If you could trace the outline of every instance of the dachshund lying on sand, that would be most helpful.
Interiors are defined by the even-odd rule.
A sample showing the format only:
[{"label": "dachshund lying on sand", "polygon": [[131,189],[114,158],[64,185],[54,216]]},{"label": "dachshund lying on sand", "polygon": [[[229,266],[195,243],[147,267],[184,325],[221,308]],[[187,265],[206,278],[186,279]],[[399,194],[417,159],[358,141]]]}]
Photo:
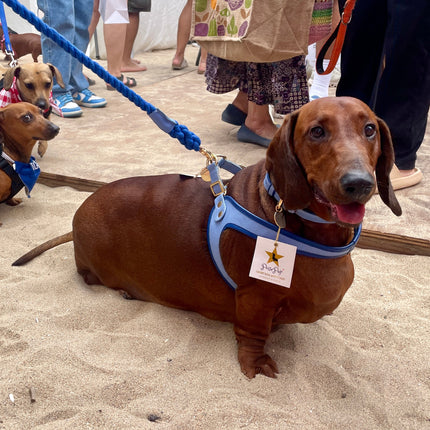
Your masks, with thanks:
[{"label": "dachshund lying on sand", "polygon": [[[388,177],[395,160],[389,130],[384,122],[377,118],[365,104],[353,98],[324,98],[313,101],[287,117],[268,148],[266,159],[235,174],[228,184],[226,196],[219,194],[215,207],[210,185],[199,178],[185,178],[179,174],[123,179],[101,187],[83,203],[74,216],[72,232],[45,243],[17,261],[14,265],[23,264],[53,246],[73,240],[77,269],[87,284],[99,284],[125,291],[130,297],[197,312],[211,319],[233,322],[238,344],[238,358],[243,372],[249,379],[260,373],[273,378],[278,371],[276,363],[264,350],[266,340],[275,326],[287,323],[311,323],[334,311],[353,281],[354,271],[348,246],[353,237],[355,227],[363,221],[365,203],[373,196],[377,185],[382,200],[398,216],[401,210]],[[221,231],[219,246],[222,267],[218,271],[211,257],[217,255],[217,248],[209,250],[207,237],[208,223],[211,211],[214,219],[227,217],[237,204],[263,220],[262,224],[278,229],[273,223],[277,205],[286,226],[280,234],[294,233],[315,247],[320,246],[328,252],[347,249],[333,257],[312,257],[298,251],[290,288],[249,277],[256,236],[239,223],[238,229],[227,225]],[[283,210],[279,204],[278,198],[283,200]],[[231,280],[232,288],[223,279]]]}]

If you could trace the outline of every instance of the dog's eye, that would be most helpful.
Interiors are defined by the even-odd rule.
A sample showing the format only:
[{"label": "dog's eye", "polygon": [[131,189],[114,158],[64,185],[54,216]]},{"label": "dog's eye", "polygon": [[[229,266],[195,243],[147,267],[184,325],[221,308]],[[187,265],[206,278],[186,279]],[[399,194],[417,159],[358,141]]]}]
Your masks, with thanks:
[{"label": "dog's eye", "polygon": [[28,113],[22,116],[22,118],[23,122],[28,123],[32,121],[33,117],[33,115],[29,113]]},{"label": "dog's eye", "polygon": [[373,124],[367,124],[365,127],[365,133],[366,137],[370,138],[374,136],[375,136],[376,132],[376,126]]},{"label": "dog's eye", "polygon": [[324,137],[325,136],[325,132],[323,128],[320,126],[316,126],[312,128],[311,127],[310,133],[311,137],[315,139],[320,139]]},{"label": "dog's eye", "polygon": [[34,85],[31,83],[25,83],[26,88],[30,90],[33,90],[34,89]]},{"label": "dog's eye", "polygon": [[51,85],[50,81],[49,83],[48,81],[46,84],[45,82],[45,87],[46,89],[50,89]]}]

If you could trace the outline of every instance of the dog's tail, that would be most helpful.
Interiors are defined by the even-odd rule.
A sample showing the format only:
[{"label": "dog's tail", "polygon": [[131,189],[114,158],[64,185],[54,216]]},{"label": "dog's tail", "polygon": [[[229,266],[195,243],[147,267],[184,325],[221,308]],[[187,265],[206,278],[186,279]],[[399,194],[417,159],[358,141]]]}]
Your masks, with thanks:
[{"label": "dog's tail", "polygon": [[12,266],[20,266],[25,264],[41,254],[46,251],[59,245],[69,242],[73,240],[72,232],[59,236],[48,241],[38,246],[22,256],[14,262],[13,261]]}]

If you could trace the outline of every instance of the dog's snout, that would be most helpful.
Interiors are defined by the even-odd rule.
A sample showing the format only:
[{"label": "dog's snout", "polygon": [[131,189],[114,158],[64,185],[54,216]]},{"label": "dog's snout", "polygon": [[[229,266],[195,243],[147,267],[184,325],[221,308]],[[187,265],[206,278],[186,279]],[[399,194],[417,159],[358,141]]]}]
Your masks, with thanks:
[{"label": "dog's snout", "polygon": [[35,103],[36,106],[43,110],[45,110],[49,105],[46,99],[40,98],[41,99],[37,99]]},{"label": "dog's snout", "polygon": [[59,133],[60,129],[60,127],[51,122],[50,122],[48,126],[48,131],[50,136],[54,137]]},{"label": "dog's snout", "polygon": [[351,198],[359,200],[360,198],[368,196],[372,191],[375,184],[374,177],[370,173],[361,171],[351,171],[346,174],[342,177],[340,181],[343,191]]}]

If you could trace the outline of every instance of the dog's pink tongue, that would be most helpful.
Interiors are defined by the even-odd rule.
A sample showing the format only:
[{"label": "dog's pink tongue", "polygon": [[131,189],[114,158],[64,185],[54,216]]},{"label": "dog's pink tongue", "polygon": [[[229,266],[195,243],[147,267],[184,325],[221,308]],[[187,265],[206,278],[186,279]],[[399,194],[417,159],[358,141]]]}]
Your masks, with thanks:
[{"label": "dog's pink tongue", "polygon": [[365,212],[365,208],[364,204],[354,203],[343,205],[335,205],[337,217],[341,222],[348,224],[356,225],[361,223],[364,217]]}]

